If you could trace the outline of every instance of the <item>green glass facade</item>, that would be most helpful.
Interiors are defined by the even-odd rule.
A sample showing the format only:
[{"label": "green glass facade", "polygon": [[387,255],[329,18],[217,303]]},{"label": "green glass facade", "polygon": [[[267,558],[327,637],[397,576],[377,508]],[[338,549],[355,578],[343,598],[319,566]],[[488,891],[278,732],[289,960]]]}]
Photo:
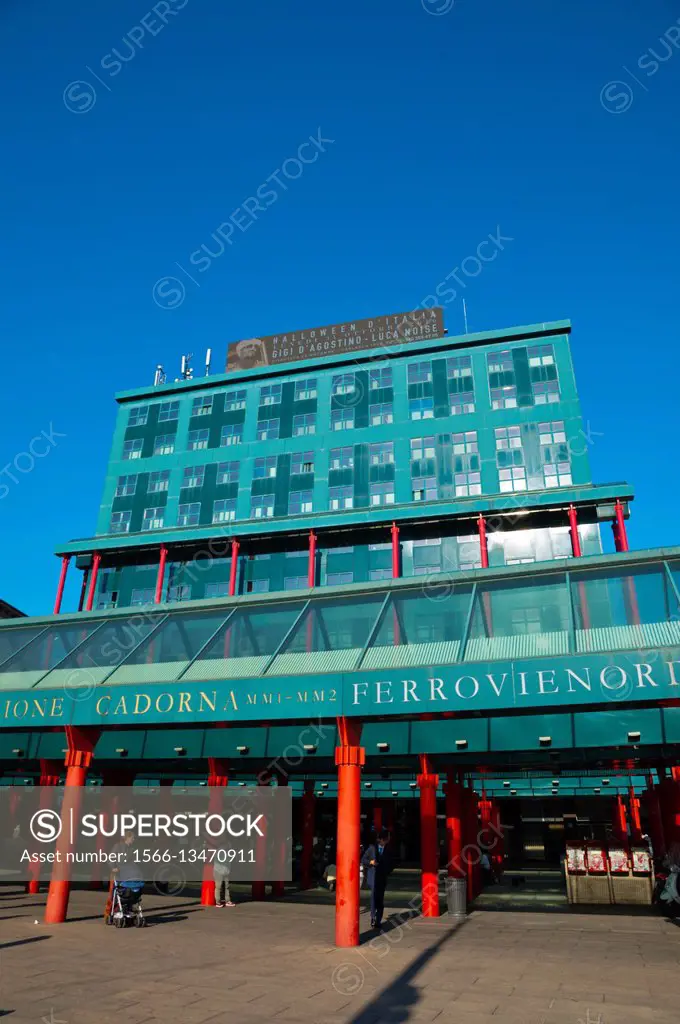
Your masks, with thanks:
[{"label": "green glass facade", "polygon": [[95,537],[67,545],[61,553],[77,553],[84,568],[92,551],[103,552],[94,607],[141,605],[154,599],[159,544],[169,545],[163,592],[169,602],[228,596],[230,539],[240,539],[237,593],[275,592],[307,588],[309,530],[319,532],[314,578],[320,586],[381,581],[392,577],[391,521],[400,524],[400,575],[427,576],[481,566],[477,517],[488,517],[489,565],[494,566],[546,561],[572,554],[565,508],[578,505],[583,554],[601,552],[599,522],[616,498],[630,499],[629,486],[594,487],[588,459],[589,438],[582,419],[569,347],[570,324],[563,322],[508,331],[400,345],[386,349],[175,383],[118,395],[118,416]]}]

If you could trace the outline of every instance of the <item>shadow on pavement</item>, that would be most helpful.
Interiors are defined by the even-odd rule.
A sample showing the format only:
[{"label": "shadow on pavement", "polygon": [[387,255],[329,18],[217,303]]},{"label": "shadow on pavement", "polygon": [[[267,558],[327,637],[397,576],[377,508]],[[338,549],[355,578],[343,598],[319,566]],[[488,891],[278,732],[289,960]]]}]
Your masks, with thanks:
[{"label": "shadow on pavement", "polygon": [[41,935],[28,938],[1,943],[0,944],[0,950],[7,949],[11,947],[21,946],[27,944],[46,940],[50,938],[50,935]]}]

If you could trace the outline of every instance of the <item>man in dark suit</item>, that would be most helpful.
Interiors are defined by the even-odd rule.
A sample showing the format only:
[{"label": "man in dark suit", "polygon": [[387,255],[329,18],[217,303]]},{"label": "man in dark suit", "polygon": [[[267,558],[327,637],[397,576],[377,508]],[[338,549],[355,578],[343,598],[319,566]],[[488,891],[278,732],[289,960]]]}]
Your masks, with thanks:
[{"label": "man in dark suit", "polygon": [[392,856],[389,847],[389,833],[383,829],[379,834],[376,842],[368,846],[362,858],[361,864],[366,868],[366,878],[367,884],[371,891],[371,927],[380,928],[382,924],[382,918],[384,910],[384,896],[387,879],[393,868]]}]

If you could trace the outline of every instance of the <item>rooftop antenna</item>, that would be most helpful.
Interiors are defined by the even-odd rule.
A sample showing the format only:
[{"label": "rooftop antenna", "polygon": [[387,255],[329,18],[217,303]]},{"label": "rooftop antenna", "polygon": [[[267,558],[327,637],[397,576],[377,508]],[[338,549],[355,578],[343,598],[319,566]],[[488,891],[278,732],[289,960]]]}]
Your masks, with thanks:
[{"label": "rooftop antenna", "polygon": [[468,325],[467,312],[466,301],[463,297],[462,303],[463,307],[464,325],[464,332],[467,336],[468,330]]},{"label": "rooftop antenna", "polygon": [[183,380],[191,380],[193,377],[193,370],[190,365],[190,362],[192,357],[192,353],[181,356],[181,371],[180,369],[181,377],[176,379],[176,381]]},{"label": "rooftop antenna", "polygon": [[210,375],[211,357],[211,348],[208,348],[206,352],[205,361],[205,375],[206,377]]},{"label": "rooftop antenna", "polygon": [[158,363],[155,370],[154,379],[154,387],[160,386],[166,382],[166,374],[162,365]]}]

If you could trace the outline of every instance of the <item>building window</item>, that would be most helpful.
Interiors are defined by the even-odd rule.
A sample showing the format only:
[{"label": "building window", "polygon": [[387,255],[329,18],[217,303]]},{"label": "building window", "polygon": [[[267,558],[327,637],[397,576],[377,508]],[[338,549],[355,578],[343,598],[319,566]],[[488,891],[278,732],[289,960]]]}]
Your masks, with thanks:
[{"label": "building window", "polygon": [[482,494],[481,483],[480,463],[476,430],[463,433],[456,433],[452,435],[453,466],[454,475],[453,480],[455,497],[470,497]]},{"label": "building window", "polygon": [[478,450],[477,435],[476,431],[461,433],[456,433],[452,435],[452,446],[454,455],[473,454],[477,454]]},{"label": "building window", "polygon": [[200,450],[207,449],[209,438],[209,429],[201,429],[197,430],[189,431],[187,447],[188,450]]},{"label": "building window", "polygon": [[349,485],[329,487],[329,509],[334,510],[353,509],[353,487]]},{"label": "building window", "polygon": [[229,446],[241,444],[243,433],[243,424],[226,424],[221,428],[220,447]]},{"label": "building window", "polygon": [[266,419],[258,421],[257,430],[257,439],[261,441],[275,439],[279,438],[280,421],[278,417],[274,419]]},{"label": "building window", "polygon": [[272,385],[265,386],[260,389],[260,396],[259,403],[260,407],[265,406],[269,406],[281,403],[282,387],[281,383]]},{"label": "building window", "polygon": [[369,419],[372,426],[385,424],[389,424],[393,422],[393,407],[391,402],[374,404],[369,406]]},{"label": "building window", "polygon": [[191,600],[191,585],[187,584],[183,584],[168,587],[167,598],[167,602],[176,603]]},{"label": "building window", "polygon": [[526,473],[525,467],[521,466],[504,469],[499,469],[499,483],[501,492],[508,492],[523,491],[527,490]]},{"label": "building window", "polygon": [[246,584],[246,589],[248,593],[265,593],[269,591],[270,587],[270,581],[267,579],[261,579],[250,581]]},{"label": "building window", "polygon": [[291,590],[298,590],[307,589],[309,585],[307,576],[297,576],[293,577],[288,577],[284,578],[284,590],[288,591]]},{"label": "building window", "polygon": [[522,491],[527,490],[527,484],[520,430],[519,426],[495,428],[496,454],[499,476],[500,492]]},{"label": "building window", "polygon": [[235,411],[245,409],[246,405],[246,390],[238,390],[225,393],[225,411]]},{"label": "building window", "polygon": [[539,423],[539,441],[541,445],[556,444],[561,443],[566,445],[566,435],[564,421],[552,421],[548,422]]},{"label": "building window", "polygon": [[430,360],[409,364],[408,367],[408,383],[412,384],[428,382],[432,382],[432,364]]},{"label": "building window", "polygon": [[312,435],[316,433],[316,413],[309,413],[305,414],[298,414],[293,417],[292,430],[292,436]]},{"label": "building window", "polygon": [[251,498],[251,518],[269,518],[273,517],[274,511],[274,505],[275,499],[273,494],[266,494],[262,495],[253,495]]},{"label": "building window", "polygon": [[257,479],[262,478],[275,478],[277,471],[277,456],[263,457],[254,459],[253,477]]},{"label": "building window", "polygon": [[329,573],[327,574],[326,583],[329,586],[339,586],[353,583],[354,579],[353,572],[343,572]]},{"label": "building window", "polygon": [[214,501],[212,523],[219,523],[236,520],[236,498],[230,499],[219,499]]},{"label": "building window", "polygon": [[168,470],[164,471],[157,471],[150,473],[148,481],[147,493],[159,493],[168,491],[170,472],[171,471]]},{"label": "building window", "polygon": [[512,427],[500,428],[495,428],[496,450],[499,451],[511,449],[522,449],[520,429],[517,425]]},{"label": "building window", "polygon": [[148,417],[149,408],[147,404],[143,406],[133,407],[130,410],[128,420],[128,427],[147,425]]},{"label": "building window", "polygon": [[434,399],[430,395],[425,397],[409,399],[409,412],[411,420],[420,420],[434,418]]},{"label": "building window", "polygon": [[209,415],[212,411],[213,405],[213,396],[201,396],[193,399],[191,414],[193,416]]},{"label": "building window", "polygon": [[208,583],[205,587],[205,599],[220,598],[229,596],[229,586],[227,582],[220,582],[216,583]]},{"label": "building window", "polygon": [[354,373],[350,373],[333,376],[332,383],[331,394],[334,396],[348,395],[354,392],[356,384]]},{"label": "building window", "polygon": [[393,481],[387,481],[383,482],[374,482],[369,484],[369,488],[370,502],[371,506],[378,506],[394,504],[395,498]]},{"label": "building window", "polygon": [[125,511],[113,512],[111,518],[109,532],[113,534],[122,533],[128,533],[130,528],[131,515],[131,511]]},{"label": "building window", "polygon": [[368,575],[369,581],[377,581],[391,579],[392,577],[392,569],[370,569]]},{"label": "building window", "polygon": [[336,431],[354,428],[354,410],[350,408],[331,409],[331,426],[332,430]]},{"label": "building window", "polygon": [[369,552],[391,551],[392,546],[390,542],[386,542],[388,543],[369,544],[368,547]]},{"label": "building window", "polygon": [[141,606],[153,603],[155,595],[155,590],[152,588],[140,588],[132,590],[130,602],[130,606]]},{"label": "building window", "polygon": [[566,434],[563,421],[540,422],[538,427],[542,461],[543,479],[545,487],[549,488],[561,486],[570,486],[572,482],[569,448],[566,441]]},{"label": "building window", "polygon": [[239,475],[239,463],[234,461],[229,462],[222,462],[217,465],[216,484],[221,485],[233,483],[238,483]]},{"label": "building window", "polygon": [[433,435],[427,437],[411,439],[411,459],[416,460],[428,458],[435,459],[435,440]]},{"label": "building window", "polygon": [[289,498],[288,515],[294,515],[306,514],[312,512],[313,494],[312,490],[306,490],[302,491],[294,491],[290,493]]},{"label": "building window", "polygon": [[305,452],[292,453],[291,464],[291,475],[299,475],[314,472],[314,452],[309,451]]},{"label": "building window", "polygon": [[317,383],[316,379],[308,379],[295,382],[294,400],[307,400],[317,398]]},{"label": "building window", "polygon": [[511,350],[501,350],[487,355],[487,365],[491,403],[493,410],[517,407],[517,392],[512,354]]},{"label": "building window", "polygon": [[174,453],[175,439],[176,434],[168,434],[166,435],[160,435],[155,438],[153,453],[155,455],[166,455]]},{"label": "building window", "polygon": [[200,513],[201,507],[200,502],[193,502],[195,503],[179,504],[178,513],[177,525],[181,527],[187,527],[199,525],[200,519]]},{"label": "building window", "polygon": [[117,497],[128,496],[135,495],[137,480],[137,475],[119,476],[117,483],[114,496]]},{"label": "building window", "polygon": [[134,439],[136,440],[125,441],[123,447],[123,460],[132,460],[141,458],[143,439]]},{"label": "building window", "polygon": [[182,488],[198,488],[203,487],[205,475],[205,465],[193,466],[185,467],[181,484]]},{"label": "building window", "polygon": [[478,472],[463,472],[454,474],[455,497],[467,497],[481,495],[482,491],[481,486],[481,474]]},{"label": "building window", "polygon": [[331,470],[350,469],[354,467],[354,451],[353,447],[345,447],[332,449],[329,454],[330,459],[329,466]]},{"label": "building window", "polygon": [[394,464],[394,449],[393,442],[382,442],[380,443],[374,443],[369,445],[369,461],[372,466]]},{"label": "building window", "polygon": [[472,373],[471,356],[460,356],[447,358],[447,382],[449,394],[450,415],[459,415],[465,413],[471,413],[475,412],[474,393],[474,383]]},{"label": "building window", "polygon": [[153,507],[144,510],[142,525],[142,531],[148,531],[163,528],[164,524],[165,507]]},{"label": "building window", "polygon": [[429,501],[436,500],[438,496],[436,478],[434,477],[427,477],[417,476],[412,478],[412,501]]},{"label": "building window", "polygon": [[392,387],[392,367],[382,367],[384,368],[372,369],[369,370],[369,389],[374,390]]},{"label": "building window", "polygon": [[533,397],[535,405],[557,403],[560,397],[553,344],[529,347],[527,351]]},{"label": "building window", "polygon": [[179,401],[168,401],[160,404],[159,409],[158,422],[165,422],[177,420],[179,415]]}]

